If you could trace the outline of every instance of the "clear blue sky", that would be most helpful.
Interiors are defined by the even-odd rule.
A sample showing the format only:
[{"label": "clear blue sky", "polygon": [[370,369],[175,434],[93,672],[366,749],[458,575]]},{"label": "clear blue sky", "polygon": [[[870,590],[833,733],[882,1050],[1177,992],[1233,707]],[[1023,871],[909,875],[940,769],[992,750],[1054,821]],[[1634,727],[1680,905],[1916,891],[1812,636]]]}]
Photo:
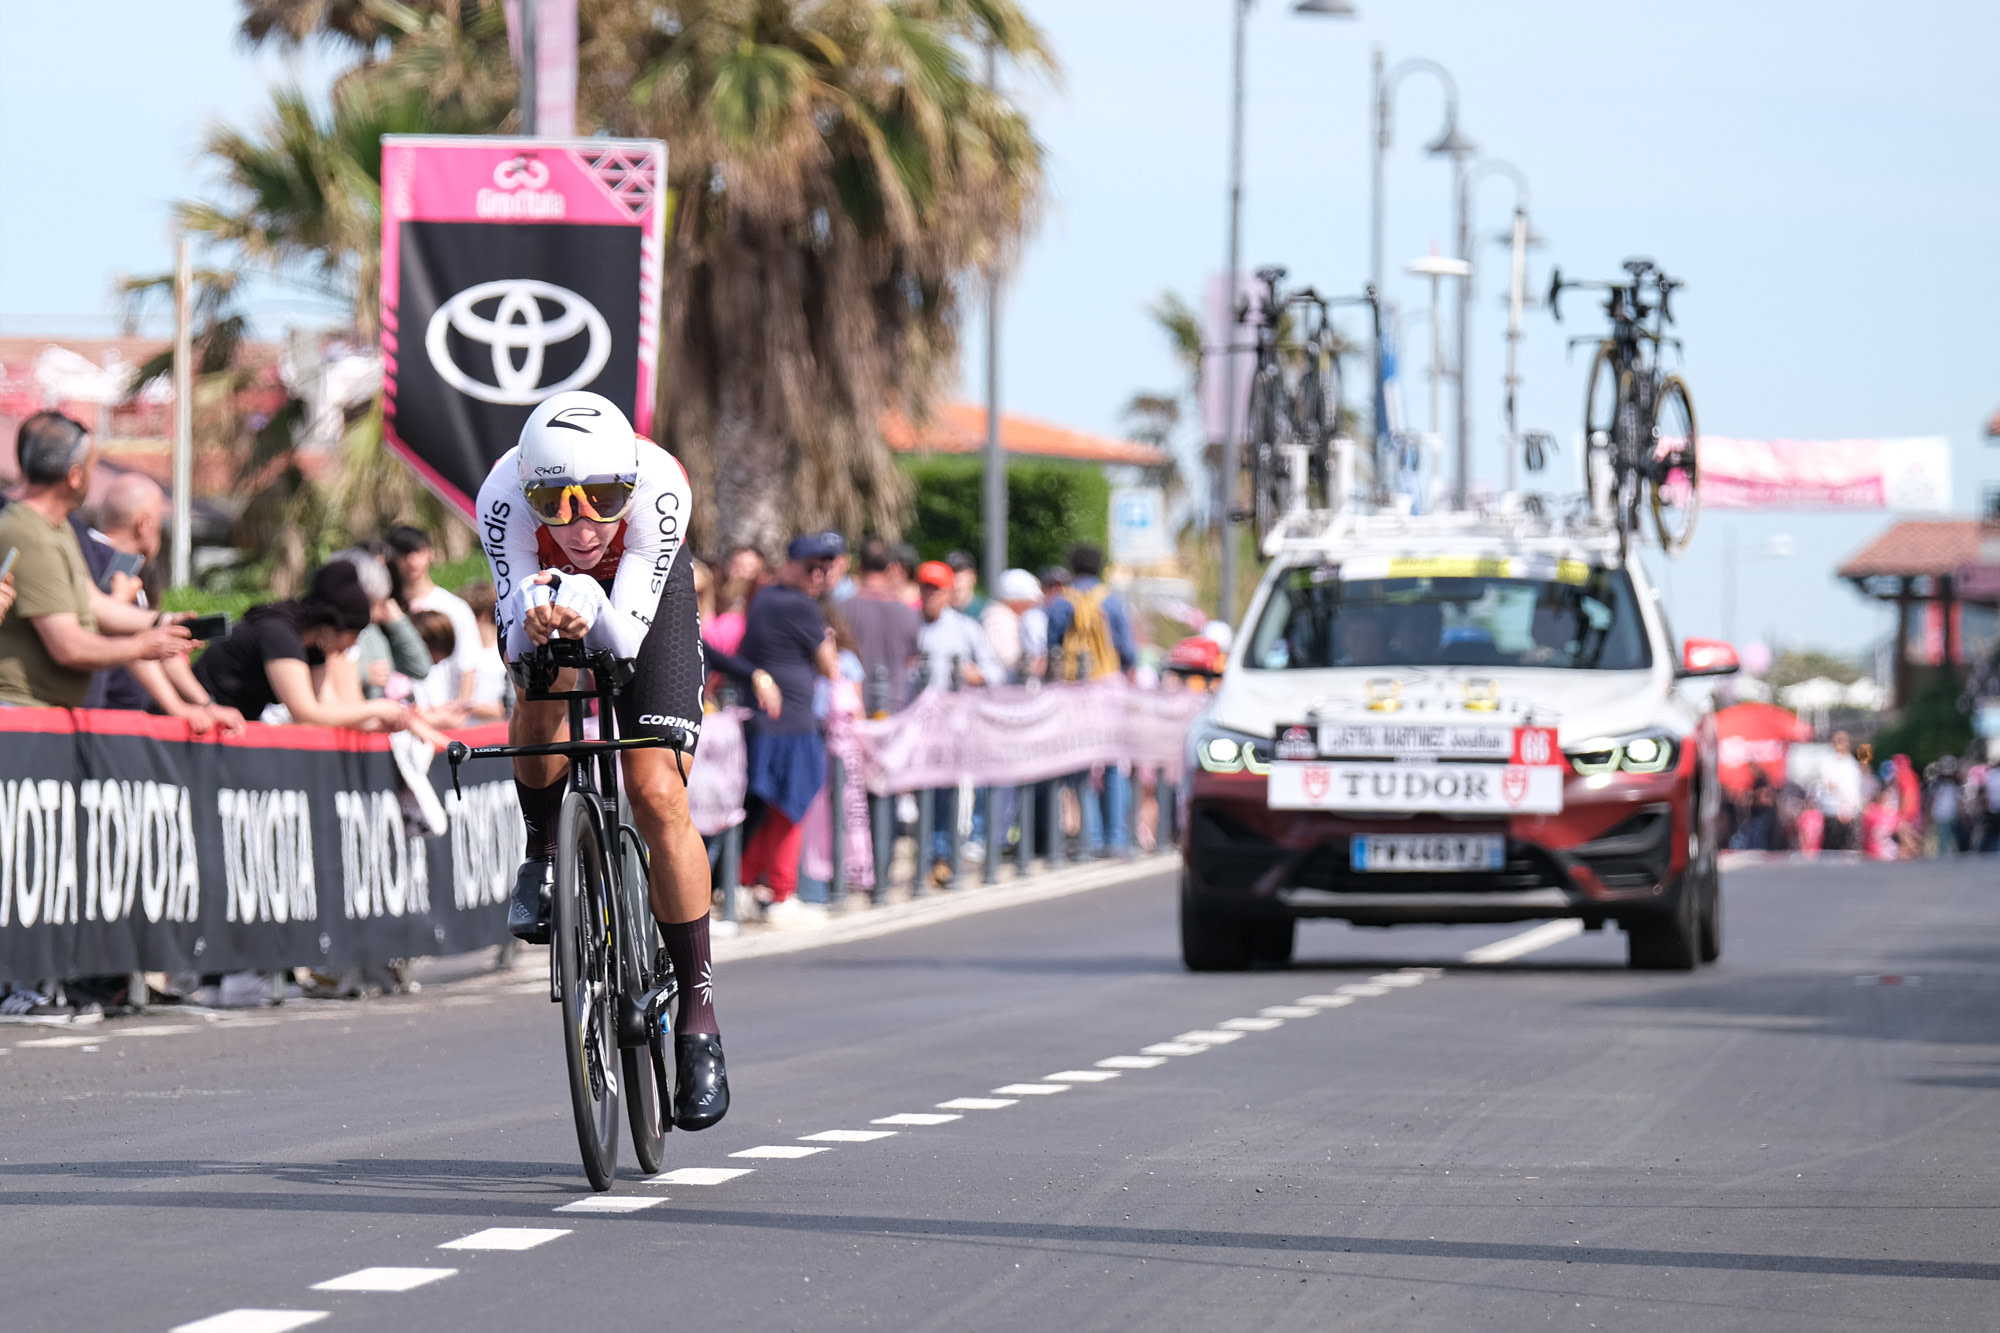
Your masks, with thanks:
[{"label": "clear blue sky", "polygon": [[[2000,146],[2000,8],[1970,0],[1881,3],[1690,0],[1670,8],[1607,6],[1599,0],[1358,0],[1358,21],[1298,19],[1286,0],[1261,0],[1251,17],[1245,263],[1280,262],[1323,289],[1359,290],[1367,268],[1367,52],[1434,57],[1457,76],[1465,132],[1529,176],[1536,228],[1549,240],[1532,270],[1609,274],[1626,254],[1651,254],[1691,283],[1677,305],[1702,427],[1712,434],[1809,438],[1945,434],[1954,444],[1958,498],[1967,509],[2000,462],[1978,431],[2000,396]],[[1002,348],[1004,397],[1010,409],[1109,433],[1133,390],[1172,387],[1175,370],[1143,307],[1168,287],[1193,296],[1224,254],[1230,0],[1027,0],[1066,66],[1062,87],[1028,92],[1052,160],[1050,208],[1009,295]],[[205,125],[252,116],[285,66],[236,45],[232,0],[44,6],[0,0],[0,255],[0,330],[82,332],[110,325],[112,275],[165,267],[167,203],[202,186],[195,155]],[[1721,530],[1734,523],[1742,552],[1776,532],[1797,538],[1791,560],[1744,559],[1736,635],[1848,649],[1882,634],[1887,621],[1830,578],[1833,565],[1887,523],[1886,515],[1708,515],[1696,546],[1665,578],[1682,633],[1720,633]],[[1404,85],[1389,176],[1389,268],[1451,240],[1446,169],[1421,154],[1440,114],[1435,89],[1419,77]],[[1581,412],[1583,364],[1565,361],[1563,337],[1596,327],[1581,301],[1562,327],[1531,314],[1522,420],[1569,439]],[[1488,248],[1471,365],[1476,472],[1496,476],[1502,316],[1497,248]],[[273,294],[261,313],[267,332],[313,316],[312,304]],[[1512,203],[1497,179],[1481,191],[1480,234],[1496,232]],[[1424,304],[1414,280],[1394,278],[1391,289],[1408,307]],[[975,321],[966,365],[982,365]]]}]

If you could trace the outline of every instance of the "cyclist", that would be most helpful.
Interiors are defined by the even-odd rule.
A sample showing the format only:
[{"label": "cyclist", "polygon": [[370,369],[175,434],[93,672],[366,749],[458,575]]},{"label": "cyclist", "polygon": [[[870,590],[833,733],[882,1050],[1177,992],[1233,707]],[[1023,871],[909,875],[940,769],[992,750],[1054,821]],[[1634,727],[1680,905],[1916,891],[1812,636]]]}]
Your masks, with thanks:
[{"label": "cyclist", "polygon": [[[510,664],[552,637],[576,638],[635,663],[635,677],[618,698],[619,733],[630,738],[684,733],[689,748],[699,734],[704,667],[691,562],[679,558],[692,502],[687,474],[671,454],[637,435],[620,409],[601,395],[581,391],[557,394],[535,407],[515,446],[496,463],[477,495],[478,525],[495,584],[497,631]],[[673,1123],[683,1129],[703,1129],[724,1117],[730,1098],[714,1009],[709,933],[710,877],[705,848],[690,819],[680,755],[664,747],[623,754],[624,781],[637,827],[651,851],[650,906],[679,983]],[[558,822],[568,762],[563,756],[530,756],[512,761],[528,844],[509,908],[509,930],[524,941],[547,943]],[[509,725],[510,744],[538,746],[566,738],[564,704],[522,699]]]}]

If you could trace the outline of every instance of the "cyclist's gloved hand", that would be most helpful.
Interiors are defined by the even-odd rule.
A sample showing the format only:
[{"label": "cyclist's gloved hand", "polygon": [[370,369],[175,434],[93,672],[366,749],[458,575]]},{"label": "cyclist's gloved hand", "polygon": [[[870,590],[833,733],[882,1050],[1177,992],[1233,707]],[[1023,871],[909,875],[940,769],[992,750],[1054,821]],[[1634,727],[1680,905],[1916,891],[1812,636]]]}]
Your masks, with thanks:
[{"label": "cyclist's gloved hand", "polygon": [[586,632],[600,620],[609,609],[609,600],[601,584],[593,577],[568,577],[561,581],[554,599],[554,605],[574,611],[583,621]]}]

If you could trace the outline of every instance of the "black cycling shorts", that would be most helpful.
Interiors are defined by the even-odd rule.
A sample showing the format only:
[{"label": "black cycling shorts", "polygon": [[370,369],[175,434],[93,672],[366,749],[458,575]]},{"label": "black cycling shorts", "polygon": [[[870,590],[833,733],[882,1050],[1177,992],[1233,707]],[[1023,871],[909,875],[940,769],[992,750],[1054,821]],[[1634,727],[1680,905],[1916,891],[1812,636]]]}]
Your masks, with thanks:
[{"label": "black cycling shorts", "polygon": [[652,624],[635,659],[635,677],[617,699],[619,734],[624,737],[663,737],[676,728],[686,732],[691,753],[700,730],[706,669],[700,631],[698,602],[688,553],[682,550],[674,560]]}]

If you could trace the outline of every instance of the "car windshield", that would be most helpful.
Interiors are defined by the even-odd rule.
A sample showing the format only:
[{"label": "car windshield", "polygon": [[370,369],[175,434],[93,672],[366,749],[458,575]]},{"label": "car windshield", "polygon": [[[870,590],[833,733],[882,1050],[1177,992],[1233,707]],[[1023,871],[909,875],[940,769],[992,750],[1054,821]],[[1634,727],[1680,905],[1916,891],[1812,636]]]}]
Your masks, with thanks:
[{"label": "car windshield", "polygon": [[1357,559],[1289,568],[1281,572],[1252,635],[1246,666],[1266,670],[1426,666],[1626,670],[1649,669],[1653,658],[1629,574],[1569,559],[1436,556]]}]

